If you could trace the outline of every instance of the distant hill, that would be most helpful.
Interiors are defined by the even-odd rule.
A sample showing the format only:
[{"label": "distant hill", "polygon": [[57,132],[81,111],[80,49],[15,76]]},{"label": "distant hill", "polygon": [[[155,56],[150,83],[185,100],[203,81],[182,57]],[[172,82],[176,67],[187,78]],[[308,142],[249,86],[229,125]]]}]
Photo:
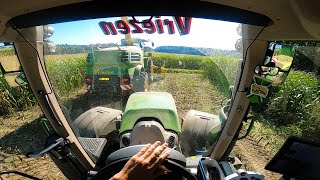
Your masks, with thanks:
[{"label": "distant hill", "polygon": [[210,48],[199,48],[195,47],[195,49],[196,49],[202,53],[208,56],[217,55],[229,56],[231,57],[240,58],[238,59],[242,58],[242,53],[239,52],[235,50],[226,50]]},{"label": "distant hill", "polygon": [[196,49],[192,47],[180,46],[160,46],[154,49],[155,52],[169,53],[180,54],[182,54],[197,55],[202,56],[206,56],[205,54]]},{"label": "distant hill", "polygon": [[235,50],[225,50],[210,48],[201,48],[195,47],[177,46],[160,46],[154,49],[155,52],[169,53],[182,54],[205,56],[220,55],[229,56],[237,58],[242,58],[242,57],[241,53],[240,53]]}]

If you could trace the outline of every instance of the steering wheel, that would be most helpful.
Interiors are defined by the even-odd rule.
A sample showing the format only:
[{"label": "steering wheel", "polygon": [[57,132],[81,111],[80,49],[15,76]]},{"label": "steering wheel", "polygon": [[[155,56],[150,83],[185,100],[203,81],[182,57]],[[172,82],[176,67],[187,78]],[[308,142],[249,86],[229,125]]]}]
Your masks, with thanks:
[{"label": "steering wheel", "polygon": [[[109,155],[107,159],[107,166],[106,166],[100,170],[97,174],[92,177],[92,180],[109,179],[114,175],[119,172],[120,172],[129,159],[142,149],[145,145],[136,145],[120,149]],[[172,171],[172,173],[177,172],[178,172],[184,177],[189,180],[197,180],[197,178],[188,170],[183,166],[182,167],[183,162],[181,162],[181,156],[185,157],[181,153],[175,150],[171,150],[170,156],[161,164]]]}]

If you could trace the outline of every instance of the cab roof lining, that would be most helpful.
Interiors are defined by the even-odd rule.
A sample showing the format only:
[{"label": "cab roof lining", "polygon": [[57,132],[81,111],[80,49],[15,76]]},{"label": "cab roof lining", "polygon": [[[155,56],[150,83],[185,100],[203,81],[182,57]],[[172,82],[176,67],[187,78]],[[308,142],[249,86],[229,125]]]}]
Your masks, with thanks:
[{"label": "cab roof lining", "polygon": [[101,18],[125,16],[154,16],[158,15],[167,16],[180,16],[211,19],[234,22],[260,26],[266,26],[273,22],[269,17],[258,13],[245,10],[220,4],[194,0],[188,0],[184,1],[176,0],[163,0],[158,2],[147,0],[137,0],[133,3],[129,3],[126,1],[114,1],[111,3],[108,1],[90,1],[60,6],[42,10],[32,12],[14,17],[8,21],[8,23],[18,28],[24,28],[42,25],[66,22],[81,20]]}]

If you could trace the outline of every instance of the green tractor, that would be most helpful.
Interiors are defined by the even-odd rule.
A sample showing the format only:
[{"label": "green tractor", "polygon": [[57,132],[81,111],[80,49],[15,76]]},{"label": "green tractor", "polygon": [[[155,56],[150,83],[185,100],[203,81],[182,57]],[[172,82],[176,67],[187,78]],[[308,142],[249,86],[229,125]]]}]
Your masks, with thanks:
[{"label": "green tractor", "polygon": [[[78,138],[90,156],[97,161],[104,152],[103,148],[113,149],[120,146],[120,149],[108,155],[107,161],[109,165],[116,162],[122,164],[125,159],[129,158],[138,152],[143,147],[142,144],[159,141],[168,143],[168,148],[174,149],[174,152],[167,158],[171,161],[178,164],[174,169],[179,169],[181,165],[195,172],[198,167],[197,162],[204,156],[208,155],[206,150],[218,137],[226,120],[228,107],[226,106],[222,108],[219,116],[194,110],[189,110],[182,123],[178,115],[175,101],[172,95],[166,92],[136,92],[129,97],[124,112],[118,110],[100,106],[90,109],[77,118],[72,124],[73,129],[76,129]],[[92,142],[100,140],[96,148],[92,150]],[[189,175],[185,171],[183,176],[192,177],[197,174]],[[103,177],[99,175],[95,178],[99,179]],[[184,156],[188,157],[186,160]]]},{"label": "green tractor", "polygon": [[[216,140],[218,134],[221,130],[221,126],[226,120],[226,108],[221,110],[221,115],[218,116],[194,110],[189,110],[183,122],[179,118],[175,102],[171,94],[164,92],[139,92],[131,95],[127,103],[122,119],[122,123],[119,130],[120,136],[120,147],[126,147],[155,141],[159,138],[161,142],[167,142],[170,148],[173,148],[180,151],[184,150],[184,154],[194,154],[195,150],[193,153],[189,152],[188,146],[178,143],[183,141],[179,140],[179,137],[187,141],[186,144],[190,142],[199,142],[201,139],[209,144]],[[198,147],[194,147],[194,150],[203,148],[207,145],[206,143],[202,144],[200,143]],[[149,134],[151,136],[145,136],[145,134]]]},{"label": "green tractor", "polygon": [[[121,120],[121,125],[119,130],[119,137],[114,137],[118,140],[120,136],[119,144],[121,148],[151,142],[158,140],[168,143],[170,148],[173,148],[181,151],[183,145],[179,144],[179,137],[183,138],[189,142],[189,140],[196,142],[196,141],[200,142],[197,148],[203,148],[207,145],[206,142],[209,144],[215,141],[219,132],[221,131],[221,126],[226,120],[226,112],[227,108],[222,108],[219,116],[194,110],[190,110],[182,123],[179,118],[174,99],[171,94],[164,92],[136,92],[129,97],[124,112],[117,110],[99,106],[84,113],[73,122],[73,127],[84,133],[80,136],[93,138],[98,137],[107,137],[111,131],[109,125],[116,127],[112,121],[115,119]],[[102,112],[101,111],[105,112],[104,116],[109,118],[102,119],[98,114]],[[185,152],[188,154],[192,154],[189,149],[185,148]],[[188,139],[187,136],[193,136],[195,139]],[[205,143],[200,144],[201,137]],[[121,118],[117,117],[122,114]],[[145,134],[149,134],[149,136],[145,136]],[[91,117],[98,117],[96,119]]]},{"label": "green tractor", "polygon": [[92,48],[92,52],[88,53],[86,64],[86,82],[88,93],[104,93],[122,95],[129,95],[133,92],[143,92],[152,81],[152,76],[151,72],[152,66],[151,52],[146,52],[146,49],[151,47],[145,46],[146,40],[138,39],[133,39],[133,44],[126,43],[126,39],[121,39],[121,46],[114,44],[112,45],[116,47],[100,47],[103,45],[94,45]]}]

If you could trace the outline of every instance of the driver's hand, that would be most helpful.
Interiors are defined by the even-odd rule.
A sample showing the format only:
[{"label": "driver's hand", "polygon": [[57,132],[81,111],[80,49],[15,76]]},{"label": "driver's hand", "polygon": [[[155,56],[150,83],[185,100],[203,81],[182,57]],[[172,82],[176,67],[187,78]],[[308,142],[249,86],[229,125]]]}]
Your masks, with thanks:
[{"label": "driver's hand", "polygon": [[111,178],[112,179],[122,179],[120,180],[129,179],[135,180],[138,179],[147,179],[145,180],[153,179],[161,175],[166,174],[171,171],[161,164],[170,154],[170,151],[167,151],[161,155],[161,153],[165,150],[168,145],[169,144],[165,143],[161,145],[161,141],[156,141],[153,145],[149,144],[148,144],[143,148],[134,156],[126,163],[122,170]]}]

